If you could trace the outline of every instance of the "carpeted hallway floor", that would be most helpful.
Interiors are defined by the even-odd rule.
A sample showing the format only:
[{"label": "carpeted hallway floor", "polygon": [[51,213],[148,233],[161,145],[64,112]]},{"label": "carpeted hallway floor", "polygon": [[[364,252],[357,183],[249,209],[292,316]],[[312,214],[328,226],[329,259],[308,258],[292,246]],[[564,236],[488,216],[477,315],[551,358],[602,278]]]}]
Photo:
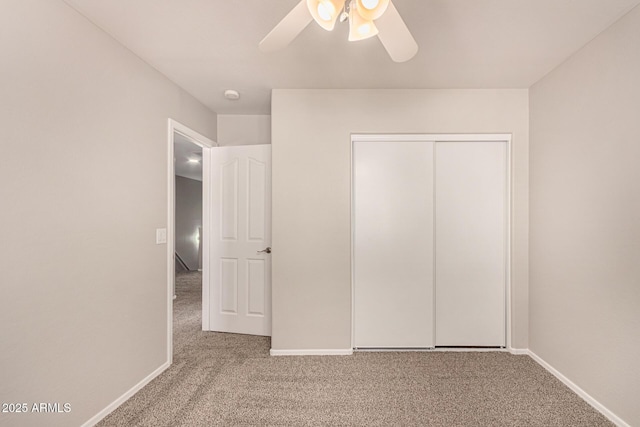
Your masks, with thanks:
[{"label": "carpeted hallway floor", "polygon": [[174,302],[174,362],[171,367],[102,421],[98,426],[151,426],[155,427],[194,426],[274,425],[285,426],[308,425],[343,426],[606,426],[613,425],[527,356],[515,356],[505,353],[445,353],[441,352],[399,353],[357,353],[353,356],[323,357],[269,357],[269,338],[201,331],[201,293],[199,272],[179,275],[176,282],[177,298]]}]

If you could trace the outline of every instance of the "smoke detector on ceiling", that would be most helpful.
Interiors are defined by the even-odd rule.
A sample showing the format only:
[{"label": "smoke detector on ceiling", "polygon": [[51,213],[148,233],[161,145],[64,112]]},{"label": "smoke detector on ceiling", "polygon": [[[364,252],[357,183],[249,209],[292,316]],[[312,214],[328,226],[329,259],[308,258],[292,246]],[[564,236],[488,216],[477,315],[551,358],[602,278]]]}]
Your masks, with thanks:
[{"label": "smoke detector on ceiling", "polygon": [[224,93],[225,98],[228,100],[238,100],[240,97],[240,95],[238,91],[234,90],[226,90]]}]

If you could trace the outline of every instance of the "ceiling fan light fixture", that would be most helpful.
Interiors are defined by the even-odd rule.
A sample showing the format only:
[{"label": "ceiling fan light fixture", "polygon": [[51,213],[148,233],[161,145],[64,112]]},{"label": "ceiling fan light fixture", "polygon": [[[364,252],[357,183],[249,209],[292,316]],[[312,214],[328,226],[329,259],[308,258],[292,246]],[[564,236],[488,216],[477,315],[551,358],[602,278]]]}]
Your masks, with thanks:
[{"label": "ceiling fan light fixture", "polygon": [[378,34],[378,30],[373,21],[365,19],[351,7],[349,14],[349,22],[350,28],[348,40],[351,41],[357,41],[366,39],[372,37],[376,36]]},{"label": "ceiling fan light fixture", "polygon": [[387,9],[390,0],[356,0],[356,8],[361,17],[366,20],[371,21],[375,20],[382,16]]},{"label": "ceiling fan light fixture", "polygon": [[324,21],[331,21],[332,17],[335,13],[335,10],[333,6],[330,2],[319,2],[317,8],[318,14],[320,18]]},{"label": "ceiling fan light fixture", "polygon": [[328,31],[332,31],[334,27],[337,19],[344,6],[344,0],[307,0],[307,6],[314,20],[323,28]]},{"label": "ceiling fan light fixture", "polygon": [[[295,6],[269,33],[259,44],[260,50],[267,53],[284,48],[293,40],[314,20],[323,28],[331,31],[335,26],[338,19],[342,22],[349,20],[349,41],[362,40],[370,37],[377,36],[386,51],[394,62],[406,62],[416,55],[419,48],[409,29],[391,0],[299,0]],[[377,26],[381,26],[379,32]]]}]

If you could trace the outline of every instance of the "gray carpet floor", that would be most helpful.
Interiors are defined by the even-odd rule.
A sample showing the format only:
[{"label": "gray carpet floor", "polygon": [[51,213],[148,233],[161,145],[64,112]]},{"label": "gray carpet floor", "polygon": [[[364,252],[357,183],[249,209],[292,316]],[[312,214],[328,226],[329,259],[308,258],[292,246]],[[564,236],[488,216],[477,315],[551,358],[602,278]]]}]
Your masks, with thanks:
[{"label": "gray carpet floor", "polygon": [[201,278],[199,273],[185,273],[177,277],[174,325],[174,364],[102,421],[98,426],[226,426],[269,425],[288,426],[309,425],[342,426],[607,426],[613,425],[530,358],[506,353],[452,352],[421,352],[357,353],[352,356],[269,357],[269,338],[201,331]]}]

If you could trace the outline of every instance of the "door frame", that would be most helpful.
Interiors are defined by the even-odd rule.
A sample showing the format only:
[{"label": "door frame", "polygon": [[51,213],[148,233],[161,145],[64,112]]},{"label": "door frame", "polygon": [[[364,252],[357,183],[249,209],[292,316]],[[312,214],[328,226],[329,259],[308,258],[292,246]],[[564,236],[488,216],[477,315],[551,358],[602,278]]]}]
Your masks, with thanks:
[{"label": "door frame", "polygon": [[[167,180],[168,195],[167,212],[167,347],[167,359],[170,365],[173,360],[173,308],[175,273],[175,261],[174,257],[175,247],[175,180],[174,157],[174,135],[177,133],[188,139],[196,145],[202,147],[202,184],[203,211],[202,220],[202,295],[202,305],[209,303],[209,288],[203,284],[208,283],[210,273],[209,256],[210,212],[209,202],[210,198],[210,150],[219,144],[177,121],[169,118],[168,123]],[[202,310],[203,317],[202,322],[208,324],[208,315]]]},{"label": "door frame", "polygon": [[[506,197],[505,228],[505,289],[504,296],[505,302],[504,306],[505,332],[505,348],[508,352],[511,348],[512,322],[511,279],[512,246],[511,242],[512,234],[512,213],[513,209],[512,184],[512,134],[508,133],[492,134],[397,134],[390,133],[374,134],[356,133],[351,135],[351,184],[350,188],[351,206],[351,348],[355,350],[355,238],[354,165],[355,160],[354,153],[354,143],[359,142],[431,142],[435,143],[450,142],[480,142],[497,141],[506,143],[507,150],[506,161],[507,159],[506,171],[507,175],[505,193]],[[434,337],[435,341],[435,309],[434,311]],[[436,289],[434,276],[434,295]]]}]

